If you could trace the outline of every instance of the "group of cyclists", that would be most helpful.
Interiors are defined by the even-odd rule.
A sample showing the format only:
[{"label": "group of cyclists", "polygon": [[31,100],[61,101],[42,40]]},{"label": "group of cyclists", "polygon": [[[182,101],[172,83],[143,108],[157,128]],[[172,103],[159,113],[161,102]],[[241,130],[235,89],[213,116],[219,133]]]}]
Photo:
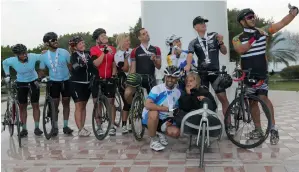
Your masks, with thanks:
[{"label": "group of cyclists", "polygon": [[[196,38],[189,43],[188,50],[182,50],[181,37],[172,35],[166,39],[166,44],[169,48],[169,52],[166,58],[168,66],[164,70],[164,83],[156,85],[155,69],[161,69],[161,51],[159,47],[151,45],[148,31],[143,27],[135,33],[140,42],[139,46],[133,49],[130,48],[130,39],[128,34],[119,34],[116,40],[117,48],[108,45],[108,38],[104,29],[100,28],[95,30],[92,35],[95,44],[90,50],[86,50],[83,38],[75,35],[69,42],[69,51],[59,48],[57,34],[53,32],[46,33],[42,40],[49,49],[39,54],[27,53],[26,45],[20,44],[13,46],[12,50],[15,56],[2,61],[5,74],[5,82],[10,82],[9,66],[17,71],[17,85],[30,84],[32,92],[31,99],[35,124],[34,135],[42,135],[43,132],[39,129],[39,120],[40,116],[39,103],[40,92],[38,80],[44,77],[43,70],[47,67],[49,71],[49,79],[52,83],[50,94],[58,108],[61,95],[63,108],[63,132],[71,135],[73,131],[68,125],[70,110],[70,96],[75,103],[75,118],[79,136],[88,136],[92,133],[84,127],[86,116],[86,105],[90,96],[96,101],[100,82],[93,78],[101,78],[109,81],[101,86],[103,94],[108,98],[112,108],[112,121],[115,121],[116,109],[114,104],[116,85],[114,81],[115,76],[120,78],[119,91],[123,100],[122,134],[128,133],[130,125],[127,121],[133,98],[136,91],[136,87],[140,86],[146,89],[148,96],[145,101],[142,116],[142,124],[148,128],[148,134],[151,138],[150,148],[156,151],[163,150],[168,143],[165,135],[173,137],[179,137],[182,118],[189,112],[203,107],[203,103],[207,103],[210,110],[216,111],[217,106],[213,96],[208,90],[210,83],[222,105],[222,112],[225,113],[229,105],[225,90],[231,86],[231,77],[227,75],[203,75],[192,72],[193,57],[194,52],[198,58],[197,68],[209,71],[219,71],[219,52],[225,55],[228,51],[223,41],[223,36],[215,32],[207,32],[207,25],[208,19],[198,16],[193,21],[193,27],[197,34]],[[244,71],[251,68],[253,73],[257,73],[260,80],[265,80],[264,84],[256,88],[251,88],[252,93],[257,95],[266,103],[272,114],[272,120],[270,140],[271,144],[278,144],[279,136],[275,122],[273,105],[268,97],[266,43],[269,37],[290,23],[298,15],[298,7],[292,6],[288,14],[280,21],[261,28],[256,27],[256,16],[253,10],[248,8],[241,10],[237,17],[237,21],[244,28],[243,32],[236,36],[232,40],[235,51],[239,53],[241,58],[241,66]],[[26,124],[27,118],[27,95],[30,88],[18,88],[18,95],[22,126],[21,137],[28,136]],[[262,134],[260,125],[256,125],[251,135],[258,137]],[[259,113],[258,104],[252,103],[252,115]],[[109,135],[115,135],[117,126],[113,123],[109,130]],[[54,125],[54,136],[59,133],[57,120]],[[36,61],[40,61],[39,72],[35,70]],[[195,117],[190,122],[197,124],[201,120]],[[103,131],[99,124],[97,134],[102,135]]]}]

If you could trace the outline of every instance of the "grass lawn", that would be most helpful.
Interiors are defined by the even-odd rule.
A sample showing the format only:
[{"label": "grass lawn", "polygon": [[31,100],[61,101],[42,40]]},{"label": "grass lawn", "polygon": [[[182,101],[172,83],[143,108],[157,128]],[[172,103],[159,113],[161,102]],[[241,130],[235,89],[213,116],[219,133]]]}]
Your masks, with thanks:
[{"label": "grass lawn", "polygon": [[270,80],[269,85],[270,90],[277,90],[292,91],[299,91],[299,81],[293,81],[279,82],[275,82],[271,81]]}]

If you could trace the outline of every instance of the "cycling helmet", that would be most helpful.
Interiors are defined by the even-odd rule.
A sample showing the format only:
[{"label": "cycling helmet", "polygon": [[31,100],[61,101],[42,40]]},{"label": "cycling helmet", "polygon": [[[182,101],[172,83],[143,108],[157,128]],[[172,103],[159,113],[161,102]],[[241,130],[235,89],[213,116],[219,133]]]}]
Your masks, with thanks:
[{"label": "cycling helmet", "polygon": [[170,35],[172,36],[166,38],[166,44],[167,46],[171,46],[172,43],[176,40],[178,40],[182,38],[183,37],[180,37],[174,34]]},{"label": "cycling helmet", "polygon": [[129,74],[127,77],[126,84],[133,87],[137,87],[141,85],[142,81],[142,78],[139,74],[135,73],[131,73],[133,74]]},{"label": "cycling helmet", "polygon": [[101,36],[102,33],[106,33],[106,32],[103,28],[99,28],[97,29],[93,32],[92,37],[94,40],[97,40],[100,34]]},{"label": "cycling helmet", "polygon": [[43,42],[46,43],[50,41],[52,39],[57,39],[58,37],[56,33],[52,32],[49,32],[45,34],[43,38]]},{"label": "cycling helmet", "polygon": [[69,41],[69,45],[72,47],[76,46],[79,42],[84,41],[82,37],[80,36],[73,36]]},{"label": "cycling helmet", "polygon": [[221,76],[220,74],[214,82],[213,82],[212,86],[213,88],[216,92],[221,90],[229,88],[232,84],[232,80],[233,81],[230,75],[228,74],[221,74]]},{"label": "cycling helmet", "polygon": [[238,13],[237,18],[237,20],[240,24],[241,19],[242,21],[246,15],[251,14],[255,14],[253,10],[249,8],[245,8],[247,9],[243,9]]},{"label": "cycling helmet", "polygon": [[25,45],[21,44],[17,44],[12,47],[12,52],[17,55],[21,54],[22,53],[26,53],[27,51],[27,47]]},{"label": "cycling helmet", "polygon": [[178,67],[174,66],[169,66],[164,69],[164,74],[165,76],[169,76],[176,77],[176,78],[180,77],[180,69]]}]

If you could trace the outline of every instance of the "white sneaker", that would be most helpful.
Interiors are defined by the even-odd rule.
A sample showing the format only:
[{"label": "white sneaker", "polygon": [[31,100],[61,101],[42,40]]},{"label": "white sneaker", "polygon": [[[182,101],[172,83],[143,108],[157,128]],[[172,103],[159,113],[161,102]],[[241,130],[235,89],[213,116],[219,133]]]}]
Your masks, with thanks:
[{"label": "white sneaker", "polygon": [[164,146],[167,146],[168,145],[168,141],[165,135],[161,133],[157,133],[157,135],[159,138],[160,143]]},{"label": "white sneaker", "polygon": [[127,126],[123,126],[122,129],[122,134],[124,134],[128,133],[128,131]]},{"label": "white sneaker", "polygon": [[109,131],[109,135],[111,136],[115,136],[116,134],[116,128],[113,126]]},{"label": "white sneaker", "polygon": [[127,126],[127,130],[130,132],[132,132],[132,129],[131,124],[128,124]]},{"label": "white sneaker", "polygon": [[156,151],[160,151],[166,148],[158,141],[151,141],[150,146],[150,148]]},{"label": "white sneaker", "polygon": [[81,137],[86,137],[90,135],[92,133],[84,128],[82,128],[79,132],[78,130],[78,135]]},{"label": "white sneaker", "polygon": [[104,135],[104,133],[101,127],[98,127],[97,132],[96,130],[97,134],[97,135],[102,136],[100,135]]}]

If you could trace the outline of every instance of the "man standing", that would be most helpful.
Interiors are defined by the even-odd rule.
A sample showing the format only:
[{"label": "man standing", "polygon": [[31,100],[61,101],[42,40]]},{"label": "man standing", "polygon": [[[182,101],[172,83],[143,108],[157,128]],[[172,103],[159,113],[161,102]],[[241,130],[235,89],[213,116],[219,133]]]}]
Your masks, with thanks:
[{"label": "man standing", "polygon": [[[141,43],[138,47],[134,49],[131,53],[130,60],[131,58],[130,74],[135,73],[140,74],[142,77],[142,87],[146,88],[147,92],[148,93],[149,93],[152,87],[156,85],[155,72],[155,68],[160,69],[161,67],[161,52],[159,47],[153,46],[149,44],[150,38],[149,34],[145,28],[142,28],[137,31],[136,35]],[[132,102],[134,92],[135,93],[136,89],[128,84],[128,85],[125,91],[125,98],[130,105]],[[129,77],[128,75],[128,79],[133,79]]]},{"label": "man standing", "polygon": [[[227,49],[223,41],[223,36],[215,32],[207,32],[206,24],[208,20],[198,15],[193,21],[193,27],[196,31],[198,35],[195,39],[190,42],[188,49],[187,65],[184,67],[187,72],[191,69],[192,58],[193,59],[194,52],[198,58],[198,68],[203,69],[209,71],[219,71],[219,50],[224,56],[227,52]],[[219,100],[222,104],[222,111],[224,115],[228,107],[229,103],[227,98],[225,89],[217,89],[213,88]],[[200,75],[201,79],[201,84],[209,88],[209,83],[213,84],[216,79],[217,79],[218,75]]]},{"label": "man standing", "polygon": [[[267,75],[268,71],[268,65],[267,61],[266,54],[267,39],[273,34],[277,32],[283,28],[287,25],[297,16],[298,12],[298,8],[294,6],[289,6],[290,10],[288,15],[287,15],[280,21],[276,23],[260,28],[255,27],[256,22],[256,18],[255,14],[253,10],[248,8],[241,10],[237,17],[237,20],[241,25],[244,29],[242,33],[238,35],[233,38],[233,44],[235,51],[241,55],[241,66],[243,70],[247,70],[251,68],[251,73],[258,74],[258,79],[265,81],[264,84],[257,88],[254,88],[252,91],[262,99],[266,104],[269,108],[272,115],[272,123],[271,130],[270,143],[276,145],[279,141],[279,134],[277,129],[275,125],[274,113],[274,109],[272,104],[268,97],[268,83],[267,85],[268,77]],[[258,122],[259,114],[259,108],[257,102],[252,104],[252,116],[258,118],[253,118],[255,123],[255,130],[251,134],[256,137],[260,137],[262,133],[260,122]]]},{"label": "man standing", "polygon": [[[72,134],[73,130],[68,127],[68,123],[70,111],[70,98],[71,92],[70,94],[69,71],[68,66],[70,63],[70,55],[68,51],[64,49],[58,47],[58,37],[56,33],[52,32],[48,32],[43,36],[43,41],[48,48],[48,50],[42,55],[40,65],[40,69],[43,70],[47,67],[49,71],[50,80],[52,84],[50,88],[50,95],[53,99],[58,113],[58,109],[60,100],[60,94],[62,97],[63,112],[64,120],[64,125],[63,130],[64,134]],[[58,127],[58,121],[55,121],[54,126],[53,132],[53,136],[57,136],[59,132]]]}]

